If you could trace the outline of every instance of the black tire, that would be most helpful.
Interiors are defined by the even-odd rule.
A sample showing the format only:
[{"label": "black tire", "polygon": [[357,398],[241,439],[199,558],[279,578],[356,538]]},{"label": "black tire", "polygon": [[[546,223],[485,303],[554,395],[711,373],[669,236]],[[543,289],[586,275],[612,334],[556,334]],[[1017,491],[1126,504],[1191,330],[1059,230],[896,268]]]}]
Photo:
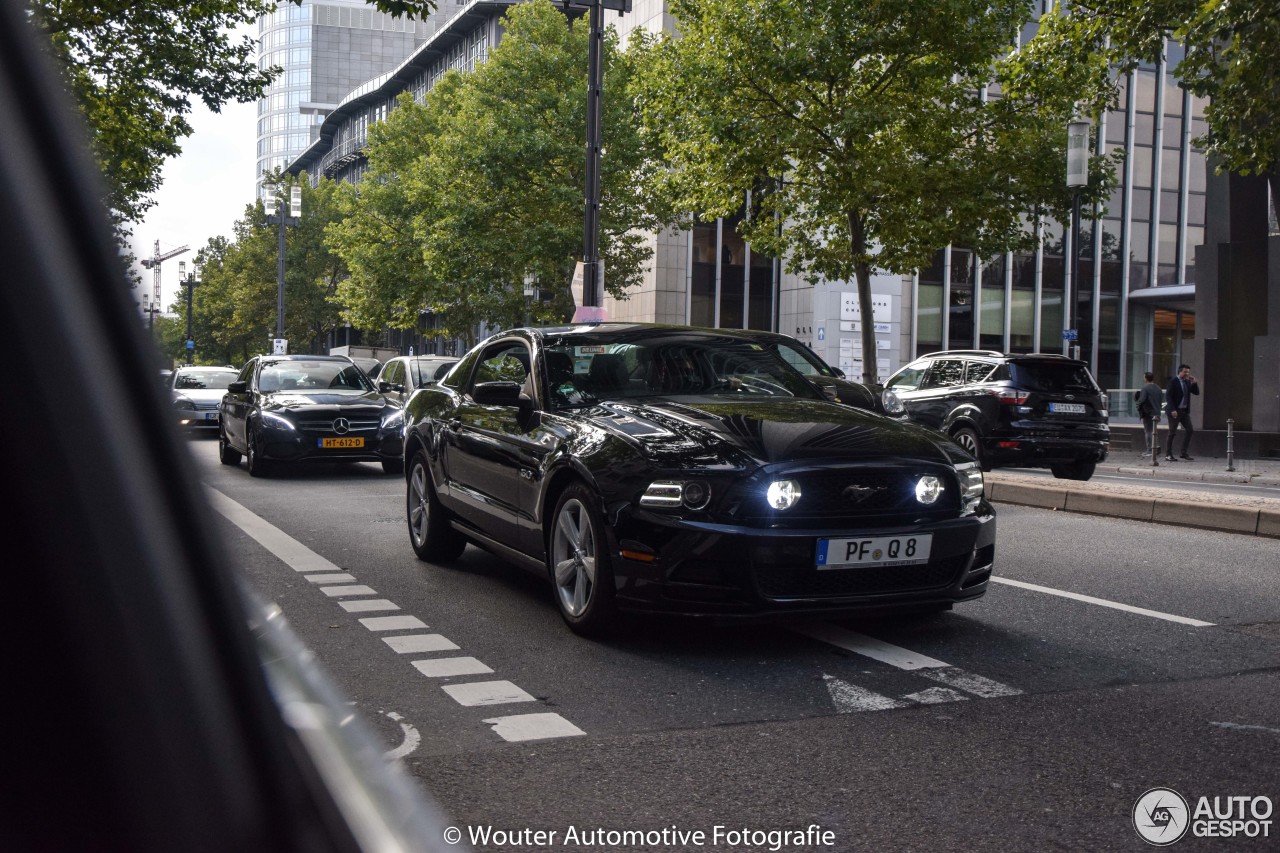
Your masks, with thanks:
[{"label": "black tire", "polygon": [[412,547],[419,560],[436,563],[455,561],[464,551],[467,543],[464,537],[451,527],[447,511],[441,506],[432,482],[429,465],[425,451],[418,451],[412,460],[406,488],[406,515]]},{"label": "black tire", "polygon": [[990,470],[982,452],[980,437],[976,431],[969,427],[961,427],[953,432],[951,436],[953,441],[967,451],[978,461],[980,469],[984,471]]},{"label": "black tire", "polygon": [[246,463],[250,476],[264,478],[270,477],[273,472],[272,466],[266,460],[262,459],[259,444],[259,438],[256,430],[249,430],[246,437]]},{"label": "black tire", "polygon": [[383,472],[389,475],[400,475],[404,473],[405,468],[403,459],[398,458],[396,459],[385,459],[381,461]]},{"label": "black tire", "polygon": [[605,637],[617,627],[614,581],[604,522],[598,509],[595,494],[581,482],[571,485],[563,492],[547,522],[547,564],[556,603],[564,620],[575,633],[588,637]]},{"label": "black tire", "polygon": [[219,458],[222,465],[236,466],[240,463],[242,456],[240,452],[232,447],[227,440],[224,433],[220,429],[219,436]]},{"label": "black tire", "polygon": [[1087,481],[1093,476],[1097,464],[1093,462],[1076,462],[1051,465],[1050,468],[1055,478],[1082,481]]}]

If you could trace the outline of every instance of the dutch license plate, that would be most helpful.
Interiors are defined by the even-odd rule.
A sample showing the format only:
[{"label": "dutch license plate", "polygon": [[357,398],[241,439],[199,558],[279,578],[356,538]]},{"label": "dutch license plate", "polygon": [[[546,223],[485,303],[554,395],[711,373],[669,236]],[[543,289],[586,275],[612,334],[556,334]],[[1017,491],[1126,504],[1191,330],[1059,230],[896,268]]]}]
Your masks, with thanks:
[{"label": "dutch license plate", "polygon": [[217,420],[219,416],[217,412],[207,412],[204,416],[205,421],[213,420]]},{"label": "dutch license plate", "polygon": [[364,437],[338,437],[336,438],[323,438],[319,439],[319,447],[326,449],[341,449],[364,448]]},{"label": "dutch license plate", "polygon": [[1086,407],[1084,404],[1072,403],[1049,403],[1050,412],[1057,413],[1086,414]]},{"label": "dutch license plate", "polygon": [[894,536],[818,540],[816,563],[818,569],[907,565],[927,563],[930,555],[932,533]]}]

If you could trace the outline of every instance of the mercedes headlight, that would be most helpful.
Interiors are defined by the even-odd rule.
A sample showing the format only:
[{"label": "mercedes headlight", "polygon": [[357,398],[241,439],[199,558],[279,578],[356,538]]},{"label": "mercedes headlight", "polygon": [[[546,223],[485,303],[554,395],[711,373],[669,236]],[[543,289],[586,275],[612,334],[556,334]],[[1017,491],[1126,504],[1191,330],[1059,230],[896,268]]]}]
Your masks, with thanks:
[{"label": "mercedes headlight", "polygon": [[262,426],[267,429],[277,429],[295,431],[296,427],[291,421],[284,417],[274,413],[265,411],[261,413],[260,419]]},{"label": "mercedes headlight", "polygon": [[404,424],[404,410],[397,408],[383,416],[381,423],[381,429],[391,431],[400,430]]}]

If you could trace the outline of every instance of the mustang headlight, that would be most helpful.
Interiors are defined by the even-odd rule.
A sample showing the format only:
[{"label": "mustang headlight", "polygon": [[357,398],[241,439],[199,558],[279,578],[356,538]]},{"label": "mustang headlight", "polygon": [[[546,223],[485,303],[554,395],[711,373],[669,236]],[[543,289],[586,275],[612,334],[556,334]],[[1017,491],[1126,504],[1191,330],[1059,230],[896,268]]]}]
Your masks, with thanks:
[{"label": "mustang headlight", "polygon": [[881,399],[883,407],[886,413],[892,415],[900,415],[905,412],[905,408],[903,404],[896,394],[892,389],[886,388],[881,392]]},{"label": "mustang headlight", "polygon": [[982,472],[977,464],[971,463],[963,466],[957,466],[956,471],[961,487],[961,514],[965,515],[974,513],[984,493],[984,482]]},{"label": "mustang headlight", "polygon": [[920,477],[915,486],[915,495],[918,502],[924,505],[933,505],[942,494],[944,487],[938,477],[931,475],[925,475]]},{"label": "mustang headlight", "polygon": [[698,510],[705,508],[711,500],[711,490],[709,485],[700,481],[681,481],[659,480],[650,484],[640,499],[640,506],[659,508],[677,508],[683,506],[689,509]]},{"label": "mustang headlight", "polygon": [[261,423],[264,428],[269,429],[275,429],[295,431],[296,429],[295,425],[286,418],[275,413],[263,411],[261,414]]},{"label": "mustang headlight", "polygon": [[770,483],[766,492],[766,499],[770,507],[777,510],[786,510],[795,505],[801,498],[802,492],[799,482],[792,480],[781,480]]}]

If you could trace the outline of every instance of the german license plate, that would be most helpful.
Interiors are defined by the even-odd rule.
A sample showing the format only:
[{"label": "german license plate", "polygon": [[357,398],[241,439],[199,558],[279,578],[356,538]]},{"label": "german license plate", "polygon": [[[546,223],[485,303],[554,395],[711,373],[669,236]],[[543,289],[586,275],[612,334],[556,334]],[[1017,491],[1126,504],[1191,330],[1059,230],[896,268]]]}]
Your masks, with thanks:
[{"label": "german license plate", "polygon": [[816,563],[818,569],[907,565],[927,563],[930,555],[932,534],[917,534],[893,536],[818,540]]},{"label": "german license plate", "polygon": [[216,412],[206,412],[203,418],[207,421],[213,420],[217,420],[220,415]]},{"label": "german license plate", "polygon": [[326,449],[343,449],[364,448],[364,437],[337,437],[335,438],[323,438],[319,439],[319,447]]},{"label": "german license plate", "polygon": [[1049,403],[1050,412],[1058,413],[1085,414],[1087,410],[1085,404],[1071,403]]}]

